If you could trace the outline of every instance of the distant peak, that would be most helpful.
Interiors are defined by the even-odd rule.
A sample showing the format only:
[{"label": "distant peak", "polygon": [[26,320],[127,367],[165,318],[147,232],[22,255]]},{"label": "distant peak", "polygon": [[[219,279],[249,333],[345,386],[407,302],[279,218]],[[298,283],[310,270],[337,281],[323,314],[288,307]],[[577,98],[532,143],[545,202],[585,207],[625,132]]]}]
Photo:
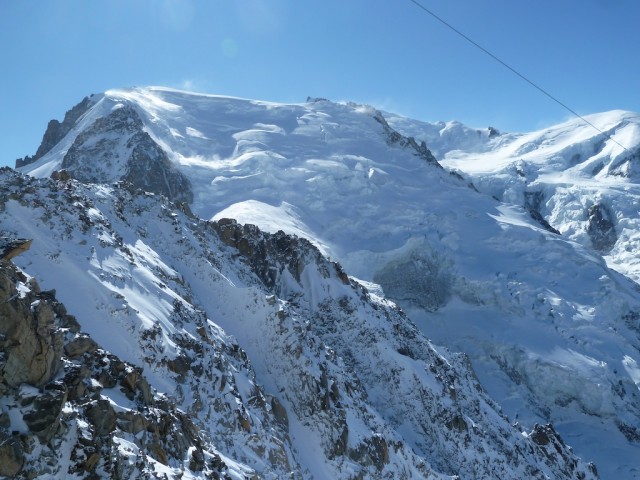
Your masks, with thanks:
[{"label": "distant peak", "polygon": [[66,112],[62,123],[55,119],[50,120],[41,143],[36,152],[33,156],[27,156],[16,160],[15,167],[19,168],[37,161],[40,158],[46,154],[63,138],[67,135],[78,121],[103,95],[91,95],[85,97],[76,105]]}]

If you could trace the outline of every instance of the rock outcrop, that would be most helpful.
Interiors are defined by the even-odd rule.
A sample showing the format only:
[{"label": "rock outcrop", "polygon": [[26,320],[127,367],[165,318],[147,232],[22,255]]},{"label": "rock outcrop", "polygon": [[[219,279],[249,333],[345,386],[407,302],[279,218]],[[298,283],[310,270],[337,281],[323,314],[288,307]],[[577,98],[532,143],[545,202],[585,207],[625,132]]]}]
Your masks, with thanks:
[{"label": "rock outcrop", "polygon": [[[231,246],[273,296],[267,298],[281,308],[272,319],[277,335],[266,329],[260,341],[268,347],[271,370],[288,365],[276,382],[281,388],[289,413],[310,429],[324,432],[321,447],[327,457],[353,462],[367,478],[405,478],[394,474],[414,452],[430,462],[412,473],[423,478],[437,478],[438,474],[483,478],[541,478],[550,473],[555,478],[597,478],[595,467],[575,459],[571,451],[554,431],[552,447],[538,448],[534,440],[521,445],[522,435],[511,436],[506,430],[479,427],[495,405],[485,397],[465,355],[450,355],[446,360],[434,351],[402,313],[384,304],[373,304],[369,293],[346,275],[338,264],[326,260],[310,242],[281,233],[267,234],[251,225],[240,225],[233,220],[225,219],[210,224],[225,244]],[[414,362],[425,366],[424,375],[434,378],[430,388],[416,378],[411,379],[402,375],[404,362]],[[478,462],[473,446],[481,443],[502,459]],[[380,417],[361,417],[349,409],[366,402]],[[398,438],[396,428],[410,428],[414,434],[411,440]],[[313,289],[309,278],[324,278],[329,285]],[[538,465],[527,464],[529,455],[542,459]],[[315,375],[304,368],[305,363],[317,366]],[[312,318],[303,327],[298,318]],[[394,398],[402,398],[402,406],[394,404]]]},{"label": "rock outcrop", "polygon": [[31,244],[31,240],[25,239],[14,239],[7,237],[0,237],[0,261],[9,261],[16,256],[28,250]]},{"label": "rock outcrop", "polygon": [[93,95],[90,97],[85,97],[83,100],[68,111],[66,113],[62,122],[53,119],[49,122],[41,143],[36,152],[33,156],[28,156],[16,160],[15,167],[19,168],[34,162],[39,159],[47,153],[61,140],[69,133],[79,119],[94,103],[92,99]]},{"label": "rock outcrop", "polygon": [[544,193],[540,191],[528,191],[524,193],[524,207],[531,217],[535,221],[546,230],[558,235],[561,233],[552,226],[549,223],[540,212],[541,207],[544,200]]},{"label": "rock outcrop", "polygon": [[414,151],[414,154],[428,162],[442,168],[438,161],[422,140],[419,145],[414,137],[408,137],[403,135],[391,127],[380,111],[376,111],[372,117],[383,127],[384,132],[387,137],[387,142],[390,146],[396,144],[403,148],[408,148]]},{"label": "rock outcrop", "polygon": [[185,413],[179,411],[171,401],[151,388],[139,369],[102,350],[95,342],[79,331],[77,322],[55,298],[55,292],[40,291],[34,279],[28,277],[6,260],[0,267],[0,402],[0,477],[31,479],[45,474],[53,478],[160,478],[159,469],[172,478],[181,477],[186,467],[194,478],[223,478],[228,468],[207,437]]},{"label": "rock outcrop", "polygon": [[164,195],[171,200],[189,202],[194,200],[189,180],[175,168],[164,151],[143,128],[143,123],[136,111],[130,105],[117,108],[108,115],[97,120],[88,128],[78,135],[63,159],[61,168],[74,178],[82,182],[99,183],[110,183],[123,180],[142,190]]},{"label": "rock outcrop", "polygon": [[614,246],[617,240],[617,236],[615,226],[613,222],[613,215],[609,209],[603,204],[596,203],[589,208],[588,213],[587,232],[591,240],[593,248],[605,254],[609,252]]}]

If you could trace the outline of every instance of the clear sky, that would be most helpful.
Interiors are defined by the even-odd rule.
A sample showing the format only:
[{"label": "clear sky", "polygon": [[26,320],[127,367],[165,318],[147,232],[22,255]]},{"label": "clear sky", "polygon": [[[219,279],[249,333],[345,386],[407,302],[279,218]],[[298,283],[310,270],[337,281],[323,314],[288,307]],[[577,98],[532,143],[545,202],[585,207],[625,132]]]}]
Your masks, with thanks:
[{"label": "clear sky", "polygon": [[[87,95],[118,87],[156,85],[256,99],[300,103],[309,95],[372,104],[378,107],[427,121],[458,120],[474,127],[492,126],[505,131],[530,131],[567,119],[571,114],[406,0],[0,0],[0,165],[14,165],[15,158],[35,153],[49,119],[57,118]],[[424,5],[582,115],[616,108],[640,112],[639,0],[419,0]]]}]

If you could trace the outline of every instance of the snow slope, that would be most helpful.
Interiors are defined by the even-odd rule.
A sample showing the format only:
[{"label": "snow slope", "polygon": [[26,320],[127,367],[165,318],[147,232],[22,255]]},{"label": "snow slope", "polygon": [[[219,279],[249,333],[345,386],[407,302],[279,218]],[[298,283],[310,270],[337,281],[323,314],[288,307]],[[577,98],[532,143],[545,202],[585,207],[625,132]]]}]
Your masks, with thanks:
[{"label": "snow slope", "polygon": [[[127,175],[127,163],[111,161],[112,169],[102,173],[90,163],[96,158],[109,158],[113,151],[92,148],[112,135],[114,130],[94,129],[91,136],[81,136],[96,121],[125,108],[170,160],[172,168],[188,179],[192,195],[191,210],[202,219],[234,218],[274,233],[280,230],[306,238],[343,266],[347,272],[399,304],[434,342],[468,354],[480,381],[512,421],[528,432],[535,423],[552,423],[580,457],[595,461],[603,478],[632,478],[640,474],[636,459],[640,450],[640,393],[638,387],[640,296],[636,283],[611,270],[587,240],[595,230],[606,241],[607,219],[619,210],[588,192],[620,191],[619,201],[630,213],[635,193],[633,159],[626,161],[623,152],[574,123],[526,135],[496,135],[494,130],[477,131],[455,123],[429,125],[376,111],[371,107],[312,99],[305,104],[288,105],[190,93],[154,87],[106,92],[56,147],[21,171],[44,178],[64,165],[67,152],[76,151],[68,172],[92,171],[100,181],[111,182]],[[636,138],[633,115],[615,112],[594,119],[623,140]],[[626,231],[616,219],[617,246],[626,237],[631,253],[605,257],[611,266],[632,263],[635,222],[629,213]],[[447,165],[469,173],[479,193],[461,176],[441,168],[419,141],[426,141]],[[167,304],[135,306],[137,311],[166,316]],[[532,210],[565,235],[555,235],[532,218]],[[133,148],[120,142],[113,158],[128,159]],[[558,172],[585,180],[578,186],[562,182]],[[550,192],[561,192],[566,203],[554,199]],[[127,295],[127,281],[117,293]],[[246,338],[242,348],[259,339]],[[590,215],[596,227],[588,228]]]},{"label": "snow slope", "polygon": [[[16,261],[24,271],[39,278],[43,288],[57,287],[57,297],[76,315],[84,330],[107,350],[142,368],[151,386],[168,395],[203,428],[228,466],[230,479],[254,474],[261,478],[418,478],[441,479],[459,475],[465,478],[596,478],[595,470],[572,453],[550,426],[537,426],[523,433],[511,425],[478,384],[465,356],[437,351],[402,312],[349,279],[340,266],[325,259],[309,242],[280,233],[273,236],[229,220],[213,223],[195,219],[162,197],[110,186],[32,179],[5,170],[0,177],[0,220],[6,233],[30,236],[33,247]],[[136,438],[117,436],[114,441],[124,443],[119,454],[135,456]],[[189,458],[158,472],[180,478]],[[100,400],[128,405],[116,392],[100,391]],[[186,478],[201,477],[207,472],[191,471]]]},{"label": "snow slope", "polygon": [[[249,466],[239,464],[217,452],[207,430],[200,427],[165,394],[157,391],[150,386],[140,366],[129,364],[104,349],[82,331],[76,320],[56,298],[54,290],[42,291],[35,278],[26,275],[9,262],[2,252],[0,274],[0,329],[2,341],[0,345],[0,409],[2,416],[0,454],[0,478],[78,479],[85,478],[223,478],[240,480],[256,473]],[[21,248],[11,253],[27,252],[30,243],[15,241]]]}]

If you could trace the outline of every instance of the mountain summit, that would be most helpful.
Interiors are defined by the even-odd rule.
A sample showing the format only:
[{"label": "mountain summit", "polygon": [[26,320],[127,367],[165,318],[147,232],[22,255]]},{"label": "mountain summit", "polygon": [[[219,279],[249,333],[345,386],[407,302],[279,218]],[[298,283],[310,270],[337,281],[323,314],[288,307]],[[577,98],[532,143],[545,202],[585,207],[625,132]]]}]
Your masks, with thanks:
[{"label": "mountain summit", "polygon": [[[528,135],[473,129],[455,122],[426,124],[361,105],[314,99],[294,106],[151,87],[110,91],[86,98],[59,123],[51,123],[37,155],[18,161],[19,173],[3,172],[1,225],[13,236],[33,239],[29,252],[14,259],[19,268],[56,293],[87,334],[112,354],[144,369],[149,384],[190,414],[206,439],[203,455],[219,455],[231,471],[271,478],[594,478],[632,478],[640,473],[635,460],[640,450],[640,290],[635,282],[616,271],[615,254],[634,233],[623,228],[618,209],[604,193],[626,186],[634,192],[634,156],[625,156],[603,137],[597,141],[575,122]],[[611,134],[633,140],[634,118],[626,112],[605,114]],[[116,430],[104,433],[127,441],[147,455],[144,444]],[[582,172],[557,181],[553,171],[573,172],[572,165]],[[576,191],[570,181],[590,175]],[[160,464],[179,469],[175,456]],[[111,391],[99,393],[119,404]],[[586,168],[600,161],[600,171]]]}]

